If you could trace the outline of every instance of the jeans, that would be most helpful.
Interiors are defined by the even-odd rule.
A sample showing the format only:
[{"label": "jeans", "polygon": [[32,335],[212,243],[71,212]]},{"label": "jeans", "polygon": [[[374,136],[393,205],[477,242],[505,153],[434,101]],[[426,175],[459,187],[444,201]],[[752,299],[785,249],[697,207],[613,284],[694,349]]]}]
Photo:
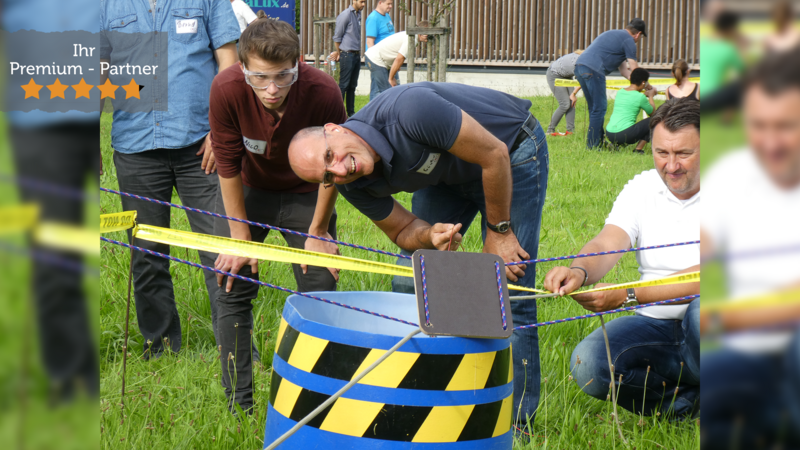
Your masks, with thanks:
[{"label": "jeans", "polygon": [[577,64],[575,71],[575,75],[584,93],[587,103],[589,111],[589,124],[587,136],[587,149],[593,149],[601,145],[603,140],[605,115],[607,110],[606,79],[605,75],[581,64]]},{"label": "jeans", "polygon": [[606,131],[606,136],[611,143],[618,145],[628,145],[637,143],[643,141],[650,142],[651,135],[650,124],[650,116],[621,131],[617,132]]},{"label": "jeans", "polygon": [[559,105],[553,114],[547,130],[548,134],[553,133],[564,115],[566,115],[567,131],[575,132],[575,109],[571,103],[570,96],[575,88],[561,87],[555,86],[555,80],[561,78],[556,75],[548,68],[546,75],[546,79],[549,87]]},{"label": "jeans", "polygon": [[[369,101],[374,100],[379,95],[392,87],[389,81],[389,70],[376,64],[369,59],[369,57],[365,57],[366,64],[370,71],[371,80],[370,95]],[[400,83],[399,76],[399,72],[395,74],[395,80],[399,86]]]},{"label": "jeans", "polygon": [[[53,400],[68,401],[83,388],[95,398],[100,390],[99,367],[95,340],[92,336],[84,286],[84,276],[38,260],[33,267],[29,281],[35,308],[35,316],[43,366],[53,389]],[[97,180],[99,169],[99,138],[97,122],[91,125],[70,123],[65,125],[31,128],[11,127],[10,134],[17,175],[46,182],[80,191],[85,187],[87,175]],[[84,223],[84,202],[63,197],[59,195],[19,186],[21,198],[24,202],[36,202],[40,208],[40,219],[78,226]],[[83,257],[76,252],[60,251],[30,243],[31,249],[79,263],[83,261]]]},{"label": "jeans", "polygon": [[702,354],[702,377],[713,382],[702,389],[701,400],[704,405],[701,422],[701,444],[703,449],[756,448],[800,448],[800,329],[795,334],[791,344],[783,353],[746,353],[731,349],[711,350]]},{"label": "jeans", "polygon": [[[522,248],[527,251],[533,260],[537,257],[542,214],[548,180],[549,164],[548,148],[543,129],[537,122],[535,128],[524,130],[532,137],[523,142],[510,156],[513,185],[511,211],[511,227]],[[481,222],[482,236],[485,241],[486,233],[486,211],[483,185],[481,180],[457,185],[434,185],[413,193],[412,213],[429,223],[462,223],[461,233],[465,234],[478,211],[482,214]],[[518,420],[524,423],[527,415],[532,422],[539,402],[540,378],[538,328],[515,331],[512,336],[514,375],[514,412],[520,411]],[[511,303],[514,326],[536,323],[536,301],[516,301]],[[407,277],[394,277],[392,285],[395,292],[414,293],[413,279]],[[529,287],[535,287],[535,266],[528,265],[524,276],[516,284]],[[397,264],[410,266],[410,260],[399,258]],[[525,294],[517,291],[511,291],[512,296]]]},{"label": "jeans", "polygon": [[[683,320],[666,320],[637,315],[620,317],[606,323],[612,362],[615,369],[615,381],[619,406],[637,414],[652,415],[660,411],[664,415],[670,410],[678,416],[690,414],[699,400],[700,387],[699,328],[700,300],[696,299],[689,305]],[[604,401],[610,392],[610,374],[602,328],[597,328],[576,347],[572,354],[570,365],[575,382],[589,395]],[[677,386],[678,392],[673,405],[672,400]],[[618,382],[621,374],[622,382]]]},{"label": "jeans", "polygon": [[[246,411],[253,406],[252,359],[250,349],[253,345],[251,331],[254,327],[252,315],[252,302],[258,295],[259,285],[235,279],[231,291],[219,288],[217,300],[219,344],[222,348],[221,355],[222,382],[231,410],[233,401]],[[313,218],[318,194],[317,190],[307,193],[274,193],[250,187],[243,185],[245,209],[249,220],[307,233]],[[336,291],[336,281],[327,268],[308,266],[308,274],[303,274],[299,264],[293,264],[292,268],[299,292]],[[307,238],[293,234],[281,233],[291,248],[303,249]],[[214,235],[229,237],[230,231],[227,220],[216,218]],[[250,225],[251,241],[262,242],[267,238],[269,230]],[[247,265],[238,270],[239,275],[257,280],[260,276]],[[332,237],[336,238],[336,215],[334,211],[328,230]],[[220,194],[217,198],[217,210],[225,210]],[[232,388],[231,376],[235,377],[235,392]],[[228,354],[235,356],[228,362]],[[223,287],[228,282],[225,277]]]},{"label": "jeans", "polygon": [[340,72],[339,85],[348,116],[352,117],[355,113],[354,105],[355,99],[355,93],[358,82],[359,74],[361,66],[360,57],[360,53],[356,53],[341,51],[339,60]]},{"label": "jeans", "polygon": [[[218,179],[216,174],[206,175],[201,167],[202,157],[196,155],[203,140],[183,149],[158,149],[129,154],[114,151],[114,159],[120,191],[126,192],[164,201],[171,201],[174,188],[177,192],[183,205],[204,210],[213,210],[218,191]],[[133,279],[136,310],[139,327],[145,342],[143,350],[145,358],[159,355],[165,350],[164,339],[168,340],[168,344],[173,352],[179,352],[181,345],[181,330],[180,319],[175,301],[172,277],[169,270],[170,261],[134,250],[133,255]],[[123,210],[137,210],[137,223],[170,228],[171,207],[123,196],[121,196]],[[186,212],[193,233],[213,234],[213,217],[189,211]],[[214,323],[216,309],[214,303],[218,290],[215,273],[203,271]],[[165,254],[170,254],[170,246],[145,240],[136,240],[133,245]],[[217,254],[200,251],[200,264],[213,267]],[[127,238],[131,241],[131,229]]]}]

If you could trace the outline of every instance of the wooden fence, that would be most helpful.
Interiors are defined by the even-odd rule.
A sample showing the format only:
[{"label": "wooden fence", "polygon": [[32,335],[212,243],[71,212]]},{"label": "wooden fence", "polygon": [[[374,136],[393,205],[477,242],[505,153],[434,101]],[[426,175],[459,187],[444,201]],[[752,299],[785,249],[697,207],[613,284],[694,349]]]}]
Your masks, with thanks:
[{"label": "wooden fence", "polygon": [[[449,65],[500,67],[545,67],[559,57],[576,49],[585,49],[596,36],[607,30],[623,28],[633,17],[641,17],[647,24],[647,38],[643,38],[638,45],[638,60],[644,68],[669,68],[675,59],[684,59],[694,68],[699,68],[699,44],[700,0],[454,0],[448,25],[453,30],[449,37]],[[299,9],[302,52],[309,59],[313,59],[313,44],[316,38],[312,21],[319,17],[334,17],[351,4],[351,0],[296,0]],[[428,7],[412,0],[402,2],[395,0],[391,15],[397,32],[405,30],[407,12],[401,9],[402,4],[420,21],[428,18]],[[331,40],[334,26],[315,27],[323,32],[322,40],[325,52],[332,50]],[[366,17],[374,8],[378,0],[368,0],[362,18],[362,41],[366,40],[365,31]],[[425,51],[418,52],[417,63],[425,64]]]}]

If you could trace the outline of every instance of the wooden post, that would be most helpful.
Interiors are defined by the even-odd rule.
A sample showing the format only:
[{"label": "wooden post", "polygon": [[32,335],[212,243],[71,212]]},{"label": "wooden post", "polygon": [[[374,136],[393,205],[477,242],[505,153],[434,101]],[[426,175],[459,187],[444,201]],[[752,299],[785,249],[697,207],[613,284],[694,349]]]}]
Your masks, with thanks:
[{"label": "wooden post", "polygon": [[[416,56],[415,35],[408,35],[408,48],[407,71],[407,84],[414,83],[415,60]],[[409,15],[407,18],[407,23],[406,28],[411,28],[416,26],[416,17]]]},{"label": "wooden post", "polygon": [[427,77],[426,81],[432,81],[432,69],[433,59],[432,57],[434,53],[433,48],[433,39],[429,36],[426,46]]},{"label": "wooden post", "polygon": [[[320,67],[320,63],[319,59],[321,43],[321,25],[317,23],[313,24],[314,29],[315,39],[313,47],[314,61],[314,67],[319,70]],[[319,19],[317,17],[315,20]]]},{"label": "wooden post", "polygon": [[[449,34],[447,33],[438,36],[439,52],[437,64],[438,73],[437,74],[437,81],[442,82],[446,82],[446,76],[448,53],[448,40]],[[438,25],[440,27],[448,27],[450,15],[447,14],[440,19]]]}]

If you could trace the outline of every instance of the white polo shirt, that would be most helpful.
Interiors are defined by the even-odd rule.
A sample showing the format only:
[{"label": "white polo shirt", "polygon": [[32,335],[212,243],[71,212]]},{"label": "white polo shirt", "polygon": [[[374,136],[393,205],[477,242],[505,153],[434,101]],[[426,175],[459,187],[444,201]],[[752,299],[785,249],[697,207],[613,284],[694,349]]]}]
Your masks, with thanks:
[{"label": "white polo shirt", "polygon": [[[687,200],[680,200],[671,193],[656,170],[652,169],[637,175],[627,183],[615,201],[611,212],[606,221],[606,225],[615,225],[627,232],[632,247],[641,247],[699,240],[700,234],[700,192]],[[700,245],[694,244],[635,252],[642,281],[662,278],[700,263]],[[688,305],[663,305],[637,309],[636,314],[659,319],[675,319],[682,320]]]},{"label": "white polo shirt", "polygon": [[[374,45],[367,50],[365,54],[374,64],[387,69],[391,68],[398,54],[408,57],[408,34],[404,31],[394,34],[384,39],[380,42]],[[415,35],[415,42],[419,39]]]},{"label": "white polo shirt", "polygon": [[233,0],[231,4],[238,23],[240,27],[240,31],[243,32],[250,23],[257,19],[257,16],[250,7],[249,5],[242,0]]}]

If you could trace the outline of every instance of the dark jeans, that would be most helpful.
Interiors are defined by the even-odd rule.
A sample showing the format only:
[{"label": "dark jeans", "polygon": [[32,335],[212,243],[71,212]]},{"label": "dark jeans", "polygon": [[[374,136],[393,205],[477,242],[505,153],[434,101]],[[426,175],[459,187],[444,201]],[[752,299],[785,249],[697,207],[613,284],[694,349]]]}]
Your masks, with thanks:
[{"label": "dark jeans", "polygon": [[587,136],[587,149],[594,149],[602,144],[604,131],[604,121],[607,108],[606,81],[605,74],[596,71],[582,64],[577,64],[575,71],[575,75],[584,93],[586,99],[589,112],[589,124]]},{"label": "dark jeans", "polygon": [[[526,131],[533,137],[524,142],[510,155],[513,184],[511,211],[511,227],[521,246],[535,259],[538,252],[542,213],[547,187],[549,167],[548,147],[543,129],[537,122],[535,128]],[[461,233],[465,234],[477,213],[481,212],[482,238],[486,237],[485,202],[483,185],[480,181],[456,185],[436,185],[415,192],[412,199],[412,212],[418,217],[430,223],[459,223],[463,225]],[[540,372],[538,335],[537,328],[515,331],[512,336],[514,375],[514,413],[520,412],[519,420],[524,422],[527,414],[533,423],[534,414],[538,406],[540,390]],[[514,301],[511,305],[514,326],[536,323],[536,301]],[[414,293],[413,281],[407,277],[394,277],[392,289],[396,292]],[[529,265],[525,271],[525,276],[516,283],[523,286],[535,287],[535,266]],[[398,264],[410,267],[410,260],[398,258]],[[510,291],[512,296],[525,294],[517,291]]]},{"label": "dark jeans", "polygon": [[[633,412],[651,415],[659,411],[664,415],[671,409],[678,416],[691,413],[700,394],[700,367],[699,328],[700,300],[696,299],[689,306],[683,320],[666,320],[637,315],[620,317],[606,323],[612,361],[614,366],[619,406]],[[589,395],[604,401],[610,392],[610,374],[602,329],[598,327],[577,346],[572,354],[570,365],[575,382]],[[676,387],[680,388],[673,404],[672,400]],[[622,374],[622,384],[618,381]]]},{"label": "dark jeans", "polygon": [[650,116],[621,131],[615,132],[606,131],[606,136],[611,143],[618,145],[628,145],[637,143],[641,141],[650,142],[651,132],[649,125],[650,125]]},{"label": "dark jeans", "polygon": [[[244,411],[253,407],[252,363],[250,351],[239,351],[251,347],[251,331],[254,327],[252,316],[252,302],[258,295],[259,285],[235,279],[230,293],[220,288],[217,297],[219,343],[222,347],[221,356],[222,382],[227,398],[240,405]],[[287,193],[273,193],[243,185],[245,208],[249,220],[307,233],[313,218],[318,195],[317,191],[299,194]],[[336,282],[332,274],[325,268],[309,266],[307,274],[303,274],[299,265],[293,263],[292,268],[299,292],[336,291]],[[283,233],[284,238],[290,247],[304,249],[306,237]],[[229,237],[230,231],[227,219],[215,219],[215,235]],[[252,242],[263,242],[270,231],[259,227],[250,226]],[[245,277],[259,279],[247,264],[237,273]],[[334,211],[328,230],[332,237],[336,238],[336,215]],[[217,210],[225,210],[220,194],[217,199]],[[232,392],[231,377],[235,377],[235,391]],[[233,361],[228,361],[228,354],[234,355]],[[227,277],[223,282],[223,287],[227,282]]]},{"label": "dark jeans", "polygon": [[741,105],[743,94],[743,86],[741,81],[735,81],[723,86],[709,94],[704,94],[701,103],[701,113],[712,113],[720,111],[738,109]]},{"label": "dark jeans", "polygon": [[[174,188],[177,192],[183,205],[213,212],[218,188],[218,178],[216,174],[206,175],[201,168],[202,156],[196,156],[202,141],[188,147],[180,149],[156,149],[133,154],[114,153],[114,159],[120,191],[126,192],[164,201],[171,201]],[[181,323],[176,304],[168,260],[136,251],[133,254],[133,278],[136,309],[139,327],[145,341],[143,350],[146,358],[158,355],[165,350],[164,341],[166,337],[172,351],[179,352],[181,345]],[[121,196],[123,210],[137,210],[137,222],[165,228],[170,228],[171,207]],[[193,233],[213,234],[213,217],[187,211],[187,216]],[[203,271],[214,323],[215,309],[212,299],[216,298],[218,289],[214,272]],[[170,253],[170,245],[137,239],[134,245],[162,253]],[[200,251],[199,255],[201,264],[213,267],[217,254]],[[129,241],[132,237],[129,229],[128,235]]]},{"label": "dark jeans", "polygon": [[340,72],[339,85],[345,105],[348,116],[352,117],[355,113],[354,105],[355,99],[355,92],[358,82],[359,74],[361,66],[360,57],[360,53],[354,53],[341,51],[339,60]]},{"label": "dark jeans", "polygon": [[[34,300],[39,342],[44,368],[59,400],[69,400],[79,386],[83,386],[90,395],[97,396],[99,392],[99,369],[96,346],[90,328],[82,275],[61,269],[44,262],[37,262],[30,278]],[[32,128],[11,127],[10,132],[17,175],[83,191],[88,177],[97,178],[99,171],[99,143],[98,124],[77,124]],[[40,204],[40,219],[79,226],[84,222],[84,202],[20,186],[21,200]],[[83,258],[78,254],[41,248],[32,243],[31,248],[80,263]]]},{"label": "dark jeans", "polygon": [[[368,57],[365,57],[366,64],[370,71],[371,80],[370,95],[370,101],[374,100],[379,95],[392,87],[389,81],[389,70],[372,62]],[[395,80],[399,86],[400,83],[399,76],[399,72],[395,74]]]},{"label": "dark jeans", "polygon": [[701,421],[701,444],[703,449],[758,448],[778,448],[795,449],[800,448],[800,329],[794,335],[791,345],[781,353],[747,353],[731,349],[711,350],[702,354],[702,378],[712,381],[701,391],[701,399],[704,406]]}]

